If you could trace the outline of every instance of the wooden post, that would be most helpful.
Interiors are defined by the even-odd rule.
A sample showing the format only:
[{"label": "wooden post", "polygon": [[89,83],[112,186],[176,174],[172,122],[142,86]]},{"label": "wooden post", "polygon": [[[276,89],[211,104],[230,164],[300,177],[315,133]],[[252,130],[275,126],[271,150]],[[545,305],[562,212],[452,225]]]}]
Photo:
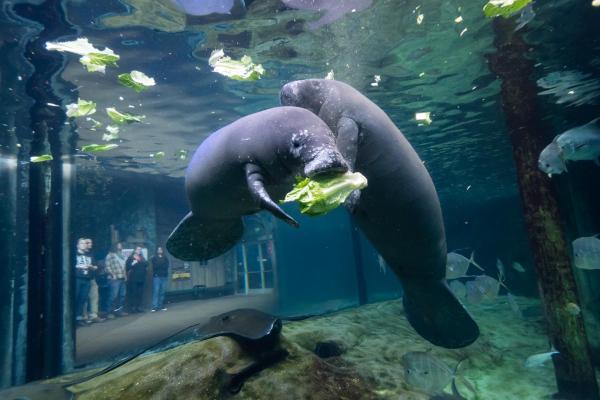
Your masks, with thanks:
[{"label": "wooden post", "polygon": [[553,358],[560,399],[599,399],[598,388],[590,356],[581,315],[570,315],[564,307],[569,303],[579,304],[566,241],[562,231],[558,206],[551,182],[537,167],[538,156],[546,144],[543,128],[536,104],[537,90],[530,77],[534,62],[526,57],[529,48],[515,28],[513,19],[495,18],[493,24],[496,37],[494,42],[497,52],[489,56],[489,68],[502,79],[501,89],[502,105],[512,146],[517,172],[517,176],[531,248],[547,322],[550,341],[560,353]]}]

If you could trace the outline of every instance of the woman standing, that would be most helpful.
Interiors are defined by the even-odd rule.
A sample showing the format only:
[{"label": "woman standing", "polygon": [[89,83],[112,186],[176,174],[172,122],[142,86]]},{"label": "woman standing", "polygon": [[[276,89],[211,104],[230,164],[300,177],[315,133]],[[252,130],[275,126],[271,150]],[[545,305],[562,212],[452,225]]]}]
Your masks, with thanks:
[{"label": "woman standing", "polygon": [[144,258],[142,254],[142,248],[138,246],[132,254],[127,259],[126,264],[127,278],[131,285],[130,301],[131,312],[143,312],[142,303],[148,263]]},{"label": "woman standing", "polygon": [[165,255],[162,247],[158,246],[155,255],[150,259],[153,272],[153,281],[152,312],[159,310],[166,311],[167,309],[164,305],[164,300],[166,288],[168,283],[169,265],[169,260]]}]

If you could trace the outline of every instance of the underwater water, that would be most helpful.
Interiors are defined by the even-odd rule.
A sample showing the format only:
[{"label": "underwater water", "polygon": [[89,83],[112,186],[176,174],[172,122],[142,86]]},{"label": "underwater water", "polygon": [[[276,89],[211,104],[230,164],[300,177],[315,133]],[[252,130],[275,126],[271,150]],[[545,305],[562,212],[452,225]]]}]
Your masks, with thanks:
[{"label": "underwater water", "polygon": [[103,398],[472,399],[597,399],[600,358],[600,116],[600,2],[596,0],[415,1],[411,0],[33,0],[3,2],[0,14],[0,250],[3,255],[0,306],[0,398]]}]

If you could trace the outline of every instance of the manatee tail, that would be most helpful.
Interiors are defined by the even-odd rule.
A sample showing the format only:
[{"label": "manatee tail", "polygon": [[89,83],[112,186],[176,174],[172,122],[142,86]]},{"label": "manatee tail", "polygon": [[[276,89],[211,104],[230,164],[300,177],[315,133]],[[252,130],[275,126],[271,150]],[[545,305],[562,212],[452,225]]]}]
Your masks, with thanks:
[{"label": "manatee tail", "polygon": [[226,220],[208,220],[195,216],[190,212],[183,218],[171,234],[167,240],[166,247],[170,254],[179,259],[186,261],[201,261],[210,259],[219,256],[234,246],[243,234],[243,224],[241,218]]},{"label": "manatee tail", "polygon": [[414,329],[424,338],[435,345],[446,348],[462,348],[472,343],[479,337],[479,328],[473,319],[447,286],[445,280],[435,281],[408,279],[401,281],[404,290],[403,303],[407,319]]}]

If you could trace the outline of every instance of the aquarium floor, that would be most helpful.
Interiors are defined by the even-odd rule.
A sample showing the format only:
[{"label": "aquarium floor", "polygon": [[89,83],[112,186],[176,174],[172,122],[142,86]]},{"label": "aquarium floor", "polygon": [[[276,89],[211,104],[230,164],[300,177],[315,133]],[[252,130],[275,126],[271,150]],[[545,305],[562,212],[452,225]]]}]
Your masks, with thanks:
[{"label": "aquarium floor", "polygon": [[[458,387],[461,394],[470,399],[503,400],[507,399],[536,400],[547,398],[556,391],[553,368],[551,363],[538,368],[525,368],[524,363],[528,356],[548,351],[550,346],[544,330],[544,322],[539,301],[517,297],[517,301],[526,317],[521,318],[514,313],[506,301],[506,297],[501,296],[492,303],[468,307],[481,328],[481,336],[474,344],[459,350],[444,349],[432,345],[421,338],[411,329],[404,316],[401,301],[395,300],[376,303],[326,316],[284,325],[283,333],[287,339],[311,351],[319,341],[334,340],[341,344],[346,350],[339,360],[343,366],[351,365],[374,386],[375,393],[387,399],[421,398],[404,383],[400,360],[403,354],[410,351],[429,351],[453,369],[462,358],[459,373]],[[463,378],[475,388],[475,393],[471,392]],[[450,384],[445,391],[450,394]]]},{"label": "aquarium floor", "polygon": [[[432,397],[407,386],[403,378],[404,372],[401,362],[402,355],[411,351],[428,351],[453,369],[461,359],[457,383],[461,395],[468,399],[503,400],[508,399],[533,400],[546,399],[556,391],[552,363],[536,368],[525,368],[524,363],[528,356],[547,351],[549,347],[539,301],[516,297],[525,317],[516,316],[502,295],[492,303],[468,307],[479,324],[482,336],[473,344],[463,349],[452,350],[435,347],[418,336],[407,323],[400,300],[384,301],[295,322],[284,322],[283,332],[284,344],[291,354],[289,358],[249,379],[237,396],[241,399],[270,399],[278,393],[279,387],[287,387],[287,398],[296,399],[307,398],[299,394],[303,386],[312,382],[297,381],[312,369],[300,369],[308,360],[316,358],[312,352],[319,341],[336,341],[344,351],[341,356],[324,359],[321,361],[341,374],[356,374],[364,384],[358,393],[346,393],[343,388],[336,398],[353,399],[379,399],[428,400]],[[212,357],[202,352],[224,341],[211,338],[208,342],[186,344],[162,353],[148,355],[94,381],[81,385],[81,389],[97,387],[99,383],[111,379],[125,391],[134,382],[154,394],[150,398],[160,398],[167,392],[172,399],[186,398],[175,385],[170,389],[166,386],[155,387],[145,381],[154,382],[154,376],[166,379],[169,368],[180,372],[184,366],[167,367],[162,360],[183,357],[181,362],[186,363],[184,356],[200,351],[195,357]],[[207,316],[210,309],[216,310],[217,304],[204,301],[180,305],[172,311],[188,314],[187,324],[200,313]],[[166,320],[153,322],[154,315],[139,316],[140,329],[144,329],[147,334],[167,321],[167,314],[163,314]],[[231,301],[231,307],[241,300],[246,308],[266,300],[259,297],[240,297],[217,301]],[[107,339],[99,331],[95,337],[104,347],[124,332],[115,328]],[[216,359],[210,362],[201,362],[191,370],[203,371],[210,370],[215,362],[223,362]],[[323,385],[333,381],[335,373],[321,378]],[[156,370],[147,370],[147,364],[155,362]],[[89,399],[96,399],[98,394],[91,390]],[[174,385],[169,377],[165,384]],[[222,354],[232,355],[231,349]],[[450,384],[444,391],[450,393]]]},{"label": "aquarium floor", "polygon": [[270,294],[251,294],[249,295],[238,295],[207,299],[194,300],[168,304],[168,311],[162,312],[134,314],[78,328],[76,334],[76,363],[81,366],[96,361],[103,360],[149,346],[190,325],[205,322],[212,316],[228,310],[239,308],[255,308],[267,311],[273,310],[275,298]]}]

